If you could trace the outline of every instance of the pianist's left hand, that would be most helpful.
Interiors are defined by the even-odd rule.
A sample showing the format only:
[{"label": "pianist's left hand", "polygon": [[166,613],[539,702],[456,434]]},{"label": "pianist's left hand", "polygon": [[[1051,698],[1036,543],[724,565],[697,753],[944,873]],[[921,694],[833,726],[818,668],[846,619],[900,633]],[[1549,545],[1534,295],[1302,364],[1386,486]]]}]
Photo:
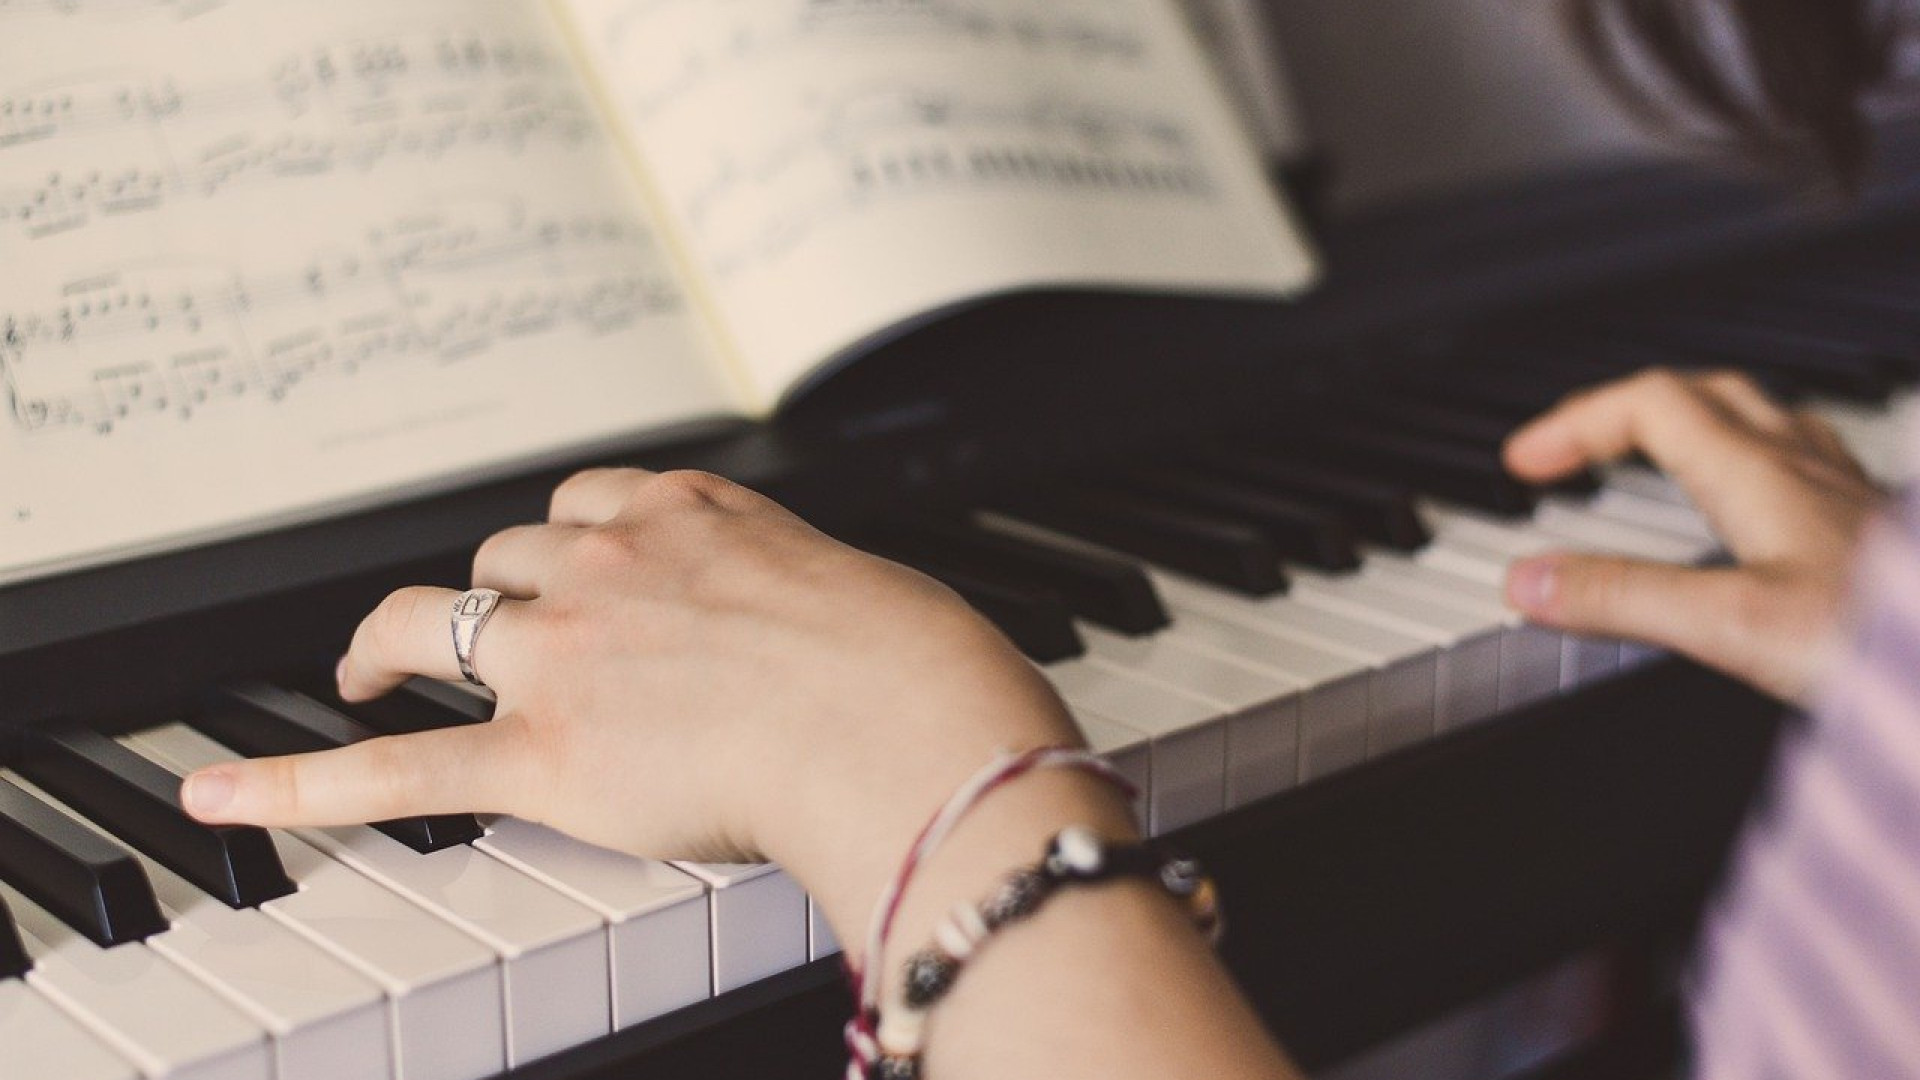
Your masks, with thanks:
[{"label": "pianist's left hand", "polygon": [[1507,464],[1522,478],[1544,482],[1639,452],[1649,458],[1683,488],[1711,522],[1736,564],[1703,569],[1584,554],[1553,555],[1517,564],[1508,577],[1508,599],[1537,622],[1583,633],[1649,642],[1675,650],[1790,702],[1809,697],[1836,650],[1853,557],[1867,523],[1886,499],[1824,419],[1777,403],[1745,375],[1730,371],[1685,374],[1654,370],[1575,395],[1513,436],[1506,449]]}]

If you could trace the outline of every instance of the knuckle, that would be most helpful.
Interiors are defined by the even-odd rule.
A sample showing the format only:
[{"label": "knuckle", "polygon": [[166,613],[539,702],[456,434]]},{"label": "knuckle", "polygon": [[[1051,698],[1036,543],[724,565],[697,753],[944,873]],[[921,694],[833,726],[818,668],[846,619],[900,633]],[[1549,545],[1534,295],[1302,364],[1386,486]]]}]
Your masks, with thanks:
[{"label": "knuckle", "polygon": [[1701,384],[1723,392],[1760,397],[1765,396],[1758,384],[1745,372],[1732,368],[1718,368],[1703,373],[1698,377]]},{"label": "knuckle", "polygon": [[549,518],[559,515],[566,505],[582,497],[587,492],[607,484],[629,470],[610,468],[594,468],[580,471],[563,480],[554,490],[549,503]]},{"label": "knuckle", "polygon": [[642,554],[641,545],[631,529],[614,525],[594,528],[581,533],[567,545],[566,556],[574,565],[589,571],[618,571],[639,560]]},{"label": "knuckle", "polygon": [[265,784],[269,802],[285,817],[296,820],[304,819],[307,815],[306,801],[301,782],[301,766],[297,759],[291,757],[269,758],[255,763]]},{"label": "knuckle", "polygon": [[482,576],[486,567],[496,564],[500,560],[502,548],[510,542],[509,537],[519,530],[509,529],[495,533],[482,542],[475,552],[472,569],[474,577]]},{"label": "knuckle", "polygon": [[674,506],[697,508],[716,508],[724,506],[731,499],[735,486],[723,478],[713,474],[696,470],[677,470],[658,475],[648,486],[658,498]]},{"label": "knuckle", "polygon": [[1630,386],[1642,395],[1652,399],[1665,401],[1687,396],[1690,392],[1686,378],[1671,367],[1658,365],[1644,368],[1630,379]]}]

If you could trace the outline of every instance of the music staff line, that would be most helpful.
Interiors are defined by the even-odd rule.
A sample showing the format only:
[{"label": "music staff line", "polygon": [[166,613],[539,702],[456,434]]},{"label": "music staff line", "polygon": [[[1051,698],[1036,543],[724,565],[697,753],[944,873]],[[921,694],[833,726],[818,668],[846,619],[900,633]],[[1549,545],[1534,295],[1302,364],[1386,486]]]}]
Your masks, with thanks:
[{"label": "music staff line", "polygon": [[[324,375],[353,375],[369,364],[409,359],[451,363],[504,344],[568,330],[590,335],[610,333],[651,315],[680,312],[684,303],[676,281],[648,270],[639,253],[652,242],[638,225],[611,220],[577,220],[497,230],[457,226],[412,228],[380,239],[377,253],[312,260],[296,271],[242,278],[201,269],[150,268],[110,271],[66,287],[65,303],[48,313],[0,315],[0,378],[14,424],[28,433],[83,427],[105,434],[134,419],[169,415],[183,421],[224,399],[282,400],[303,382]],[[113,355],[139,357],[101,366],[83,360],[89,349],[117,339]],[[127,337],[152,341],[148,349],[126,347]],[[161,284],[170,273],[188,279]]]},{"label": "music staff line", "polygon": [[[672,56],[649,57],[650,63],[625,65],[621,78],[629,88],[628,100],[643,124],[736,69],[748,67],[792,51],[835,46],[894,49],[916,41],[942,40],[971,46],[1002,47],[1028,54],[1064,54],[1080,64],[1134,64],[1147,53],[1147,44],[1137,31],[1111,16],[1108,4],[1082,4],[1077,12],[1071,0],[1060,0],[1044,15],[971,0],[915,0],[909,3],[841,2],[809,0],[779,22],[753,29],[734,26],[716,42],[701,42],[695,26],[670,37],[676,43]],[[699,11],[696,22],[711,18],[712,0],[636,0],[601,21],[601,30],[611,55],[620,56],[624,45],[638,33],[657,34],[649,23],[681,11]],[[634,76],[654,72],[652,82],[635,84]]]},{"label": "music staff line", "polygon": [[405,97],[444,107],[446,93],[561,79],[568,70],[565,63],[525,43],[451,31],[420,30],[341,44],[321,44],[271,63],[262,75],[240,81],[183,83],[178,78],[138,72],[109,76],[96,73],[43,83],[31,90],[15,89],[0,97],[0,148],[61,137],[98,134],[189,116],[203,120],[256,114],[276,107],[294,119],[326,106],[355,117],[355,110],[371,110],[377,120],[379,109]]},{"label": "music staff line", "polygon": [[[828,108],[819,129],[794,132],[745,165],[723,157],[706,177],[679,196],[691,230],[713,273],[723,280],[793,248],[819,227],[881,201],[940,192],[1039,189],[1081,194],[1110,194],[1207,200],[1216,195],[1213,179],[1194,151],[1191,133],[1174,119],[1156,113],[1044,92],[1021,101],[968,100],[939,89],[888,86],[856,90]],[[786,191],[783,211],[767,213],[769,188]]]},{"label": "music staff line", "polygon": [[516,154],[535,140],[545,139],[569,148],[588,144],[598,135],[587,116],[530,110],[488,117],[456,117],[426,125],[397,125],[359,137],[314,140],[285,135],[264,144],[243,138],[226,138],[218,148],[187,156],[201,158],[205,164],[190,169],[134,166],[123,170],[90,170],[72,177],[56,172],[35,185],[0,189],[0,224],[14,224],[30,241],[83,227],[95,220],[158,210],[182,200],[212,198],[232,188],[284,180],[323,177],[343,172],[367,173],[393,160],[433,161],[469,149],[497,148]]},{"label": "music staff line", "polygon": [[65,18],[106,17],[128,20],[154,16],[166,16],[179,23],[226,7],[229,0],[0,0],[0,17],[52,16]]}]

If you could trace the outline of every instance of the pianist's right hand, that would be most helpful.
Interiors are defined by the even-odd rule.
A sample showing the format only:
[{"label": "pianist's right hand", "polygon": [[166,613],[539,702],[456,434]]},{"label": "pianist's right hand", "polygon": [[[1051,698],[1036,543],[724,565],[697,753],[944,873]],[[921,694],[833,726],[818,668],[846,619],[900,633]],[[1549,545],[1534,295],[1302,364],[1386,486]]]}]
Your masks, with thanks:
[{"label": "pianist's right hand", "polygon": [[[228,765],[196,775],[188,786],[188,808],[206,819],[289,826],[363,822],[446,811],[491,811],[535,820],[607,847],[658,857],[730,862],[769,856],[813,878],[808,887],[838,896],[850,930],[931,811],[961,780],[1002,749],[1080,742],[1056,695],[1004,638],[953,593],[924,576],[841,545],[759,495],[708,474],[604,470],[574,476],[554,494],[549,522],[503,531],[477,552],[473,582],[507,595],[475,646],[474,667],[499,696],[492,724],[378,740],[330,753]],[[413,675],[458,680],[448,629],[453,589],[411,588],[390,595],[359,627],[341,667],[341,693],[350,700],[373,699]],[[1063,782],[1058,798],[1096,802],[1077,816],[1126,821],[1108,794]]]}]

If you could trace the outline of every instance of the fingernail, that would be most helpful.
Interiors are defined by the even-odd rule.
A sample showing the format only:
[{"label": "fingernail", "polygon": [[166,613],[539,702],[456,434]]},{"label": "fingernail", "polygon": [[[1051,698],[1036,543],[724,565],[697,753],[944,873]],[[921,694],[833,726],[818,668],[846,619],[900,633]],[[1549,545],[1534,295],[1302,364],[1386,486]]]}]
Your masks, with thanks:
[{"label": "fingernail", "polygon": [[1548,613],[1557,595],[1559,571],[1556,561],[1549,559],[1536,559],[1515,564],[1509,571],[1506,592],[1508,604],[1527,614],[1542,615]]},{"label": "fingernail", "polygon": [[235,786],[233,778],[225,772],[212,771],[197,773],[189,777],[183,788],[183,801],[187,809],[197,816],[215,814],[225,809],[232,802]]}]

